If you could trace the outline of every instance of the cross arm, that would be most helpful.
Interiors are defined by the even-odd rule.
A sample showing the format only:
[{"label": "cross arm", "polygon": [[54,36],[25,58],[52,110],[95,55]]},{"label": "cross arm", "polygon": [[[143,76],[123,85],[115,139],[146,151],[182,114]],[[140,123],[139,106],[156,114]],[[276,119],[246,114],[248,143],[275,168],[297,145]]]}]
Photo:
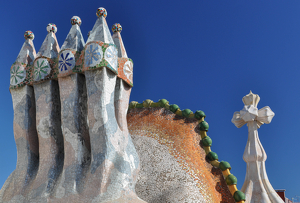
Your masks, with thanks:
[{"label": "cross arm", "polygon": [[240,128],[245,124],[247,123],[241,118],[241,115],[239,111],[235,111],[237,112],[234,112],[233,117],[231,121],[237,128]]},{"label": "cross arm", "polygon": [[257,121],[268,124],[272,121],[272,117],[273,118],[275,114],[271,109],[269,106],[266,106],[264,107],[259,110],[258,111]]}]

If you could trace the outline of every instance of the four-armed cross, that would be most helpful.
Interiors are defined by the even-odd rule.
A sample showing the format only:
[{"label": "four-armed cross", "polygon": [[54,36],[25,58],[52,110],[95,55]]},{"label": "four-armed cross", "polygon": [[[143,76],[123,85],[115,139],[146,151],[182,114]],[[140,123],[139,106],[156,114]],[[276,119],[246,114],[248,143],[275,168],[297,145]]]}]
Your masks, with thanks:
[{"label": "four-armed cross", "polygon": [[274,116],[274,112],[268,106],[261,108],[263,109],[258,110],[257,105],[260,99],[260,98],[257,94],[253,94],[250,90],[250,93],[243,97],[244,108],[240,111],[234,113],[232,120],[236,127],[240,128],[247,123],[248,129],[248,139],[246,147],[244,153],[243,158],[247,165],[247,169],[245,181],[241,190],[246,196],[246,203],[283,203],[282,199],[279,197],[271,185],[268,179],[265,167],[265,163],[267,156],[261,143],[258,136],[258,129],[263,123],[269,124]]}]

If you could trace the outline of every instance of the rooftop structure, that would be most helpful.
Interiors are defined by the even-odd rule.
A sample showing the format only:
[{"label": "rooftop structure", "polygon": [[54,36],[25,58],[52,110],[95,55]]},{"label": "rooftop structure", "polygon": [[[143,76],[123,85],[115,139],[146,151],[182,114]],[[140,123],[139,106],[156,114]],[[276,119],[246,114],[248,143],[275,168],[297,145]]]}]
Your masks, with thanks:
[{"label": "rooftop structure", "polygon": [[112,26],[113,35],[111,35],[106,21],[107,11],[100,7],[96,12],[97,20],[85,44],[80,28],[81,20],[77,15],[71,18],[72,27],[60,49],[56,36],[57,26],[51,23],[47,27],[47,35],[37,55],[33,44],[34,34],[30,31],[25,32],[25,42],[16,61],[11,68],[10,90],[12,95],[14,112],[14,133],[17,146],[18,156],[16,169],[8,178],[0,192],[0,202],[9,202],[142,202],[154,203],[165,202],[244,202],[245,194],[237,189],[237,179],[230,171],[232,166],[227,162],[218,160],[218,155],[211,150],[212,140],[207,134],[209,127],[203,111],[180,110],[178,106],[163,99],[157,102],[146,100],[142,103],[134,102],[128,103],[133,83],[133,61],[129,59],[121,36],[122,26],[117,23]]}]

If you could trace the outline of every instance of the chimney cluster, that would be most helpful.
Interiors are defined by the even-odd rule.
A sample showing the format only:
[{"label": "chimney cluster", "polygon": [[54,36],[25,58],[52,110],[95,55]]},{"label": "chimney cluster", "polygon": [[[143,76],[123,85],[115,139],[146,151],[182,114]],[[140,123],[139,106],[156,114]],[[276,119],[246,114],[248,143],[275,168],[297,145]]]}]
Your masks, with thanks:
[{"label": "chimney cluster", "polygon": [[139,158],[128,132],[126,117],[131,89],[133,85],[133,61],[128,58],[120,33],[122,29],[121,25],[117,23],[113,25],[112,29],[114,33],[111,35],[105,19],[107,13],[105,9],[101,7],[96,11],[97,20],[85,44],[80,28],[81,19],[75,15],[71,20],[72,27],[64,43],[60,48],[55,35],[57,28],[55,24],[50,23],[47,27],[48,33],[37,55],[33,44],[34,34],[30,31],[26,31],[24,36],[26,40],[15,62],[11,68],[10,90],[12,95],[14,114],[14,133],[18,156],[16,169],[8,178],[0,192],[0,202],[143,202],[135,193],[135,186],[139,167]]}]

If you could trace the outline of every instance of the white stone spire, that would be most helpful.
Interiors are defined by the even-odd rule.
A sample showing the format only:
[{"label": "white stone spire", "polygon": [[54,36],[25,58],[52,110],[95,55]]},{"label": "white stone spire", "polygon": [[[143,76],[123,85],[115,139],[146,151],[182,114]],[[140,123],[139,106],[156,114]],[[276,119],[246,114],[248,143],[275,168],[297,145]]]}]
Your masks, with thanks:
[{"label": "white stone spire", "polygon": [[33,43],[34,35],[32,31],[27,31],[24,33],[25,41],[19,53],[15,62],[12,66],[10,70],[10,88],[16,88],[29,84],[28,80],[29,74],[27,66],[33,65],[32,64],[36,57],[36,53],[35,48]]},{"label": "white stone spire", "polygon": [[26,31],[24,35],[26,41],[25,41],[23,45],[15,62],[18,62],[30,65],[32,65],[33,62],[36,56],[36,51],[33,43],[34,35],[32,32],[33,31]]},{"label": "white stone spire", "polygon": [[112,37],[114,41],[114,43],[117,48],[119,65],[118,68],[118,77],[122,79],[124,81],[130,86],[132,87],[133,85],[133,64],[132,60],[128,58],[127,54],[121,35],[122,27],[119,23],[115,23],[112,27],[113,35]]},{"label": "white stone spire", "polygon": [[123,43],[123,41],[121,35],[122,27],[119,23],[115,23],[112,28],[113,34],[112,38],[113,38],[114,43],[116,46],[118,50],[118,57],[128,58],[125,47]]},{"label": "white stone spire", "polygon": [[112,37],[107,24],[105,17],[107,16],[107,12],[104,8],[100,7],[98,9],[96,14],[98,18],[92,30],[86,43],[88,43],[92,41],[101,41],[105,43],[114,44]]},{"label": "white stone spire", "polygon": [[267,106],[259,110],[257,109],[257,105],[260,99],[260,98],[257,94],[253,94],[250,90],[250,93],[243,98],[244,107],[240,112],[235,112],[233,116],[232,121],[238,128],[242,127],[243,125],[247,123],[248,129],[248,139],[246,147],[244,153],[243,158],[247,165],[247,170],[245,180],[241,191],[245,193],[246,199],[246,203],[283,203],[282,199],[279,196],[273,188],[268,179],[265,167],[265,163],[267,156],[261,143],[258,136],[258,129],[263,123],[269,124],[274,116],[274,112]]},{"label": "white stone spire", "polygon": [[42,56],[53,59],[57,57],[60,50],[56,37],[55,33],[57,32],[57,28],[55,24],[49,23],[47,27],[48,34],[47,35],[38,53],[37,52],[37,57],[41,57]]},{"label": "white stone spire", "polygon": [[66,49],[72,49],[76,51],[82,51],[85,45],[84,39],[82,35],[80,27],[81,23],[81,19],[77,16],[73,16],[71,20],[72,27],[71,27],[70,31],[65,40],[63,46],[62,44],[61,50]]}]

